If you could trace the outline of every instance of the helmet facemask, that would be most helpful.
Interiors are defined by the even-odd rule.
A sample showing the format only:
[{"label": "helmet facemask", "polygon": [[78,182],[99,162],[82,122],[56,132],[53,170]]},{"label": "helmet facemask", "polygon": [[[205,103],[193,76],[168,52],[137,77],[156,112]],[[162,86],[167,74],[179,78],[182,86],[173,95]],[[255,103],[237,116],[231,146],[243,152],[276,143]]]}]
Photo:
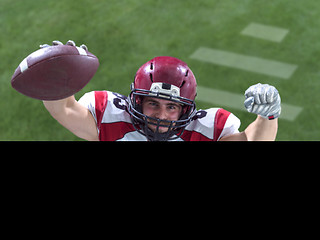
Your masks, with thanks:
[{"label": "helmet facemask", "polygon": [[[164,141],[171,140],[179,138],[182,134],[185,128],[190,122],[195,114],[196,105],[194,101],[186,98],[180,97],[180,89],[173,85],[165,83],[157,82],[152,84],[150,90],[140,89],[132,89],[132,90],[128,98],[129,104],[128,110],[131,116],[132,123],[137,131],[142,134],[146,136],[148,140],[153,141]],[[175,121],[163,120],[145,115],[142,109],[142,102],[144,97],[151,97],[160,99],[169,100],[178,103],[182,106],[182,112],[178,120]],[[167,131],[163,133],[159,132],[159,127],[164,127],[168,129]],[[156,130],[151,130],[147,125],[152,125],[156,126]],[[134,84],[130,87],[133,88]]]}]

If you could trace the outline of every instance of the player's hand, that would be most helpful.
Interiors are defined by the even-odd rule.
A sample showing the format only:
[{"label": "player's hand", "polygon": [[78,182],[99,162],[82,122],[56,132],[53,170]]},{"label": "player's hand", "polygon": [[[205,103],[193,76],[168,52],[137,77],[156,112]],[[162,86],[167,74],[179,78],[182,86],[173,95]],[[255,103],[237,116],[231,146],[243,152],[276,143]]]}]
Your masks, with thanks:
[{"label": "player's hand", "polygon": [[[55,40],[52,42],[52,46],[63,45],[63,43],[57,40]],[[75,42],[71,40],[69,40],[66,44],[66,45],[75,46],[76,46]],[[83,44],[79,47],[82,48],[87,51],[88,51],[88,47],[85,45]],[[41,45],[40,44],[40,48],[43,48],[48,47],[51,45],[45,44]]]},{"label": "player's hand", "polygon": [[271,85],[258,83],[258,84],[252,86],[247,89],[245,93],[245,98],[244,104],[247,111],[261,116],[270,120],[274,119],[279,117],[281,112],[281,99],[277,89]]}]

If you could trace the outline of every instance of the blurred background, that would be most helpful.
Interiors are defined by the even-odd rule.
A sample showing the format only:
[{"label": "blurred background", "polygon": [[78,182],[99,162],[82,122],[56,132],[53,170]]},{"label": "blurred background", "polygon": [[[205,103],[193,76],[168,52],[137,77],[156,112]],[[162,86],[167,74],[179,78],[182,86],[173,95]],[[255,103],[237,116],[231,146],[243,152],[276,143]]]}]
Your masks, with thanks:
[{"label": "blurred background", "polygon": [[[86,92],[97,90],[108,90],[128,95],[136,71],[145,62],[156,56],[171,56],[179,58],[188,64],[196,76],[199,87],[197,108],[222,107],[236,115],[241,121],[240,131],[244,130],[257,116],[244,111],[242,96],[248,87],[257,83],[267,83],[277,88],[285,105],[284,117],[280,119],[277,140],[320,140],[320,93],[320,40],[320,5],[318,0],[196,0],[49,0],[0,0],[0,140],[80,140],[53,119],[40,101],[23,96],[14,90],[10,84],[11,77],[19,64],[25,57],[45,43],[51,44],[52,40],[59,40],[65,43],[70,39],[75,41],[77,45],[86,44],[91,52],[99,58],[100,66],[96,74],[86,87],[76,94],[77,100]],[[290,72],[285,76],[280,76],[283,69]],[[239,106],[232,102],[238,99],[242,101]],[[259,63],[257,68],[254,62]]]}]

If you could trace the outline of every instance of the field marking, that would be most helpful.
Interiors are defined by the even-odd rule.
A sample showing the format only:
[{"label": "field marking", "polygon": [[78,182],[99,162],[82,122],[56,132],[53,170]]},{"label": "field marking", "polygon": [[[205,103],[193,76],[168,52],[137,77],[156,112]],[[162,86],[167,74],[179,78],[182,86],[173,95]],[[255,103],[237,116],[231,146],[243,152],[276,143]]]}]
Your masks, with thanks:
[{"label": "field marking", "polygon": [[290,64],[278,61],[270,60],[257,57],[249,56],[235,53],[216,49],[212,49],[203,47],[199,47],[190,57],[190,58],[219,65],[248,71],[267,75],[277,77],[284,79],[289,79],[293,73],[294,73],[298,66],[293,64]]},{"label": "field marking", "polygon": [[[227,107],[243,111],[247,111],[244,106],[244,101],[245,99],[244,94],[237,94],[226,91],[219,90],[206,87],[202,86],[197,86],[197,95],[196,100],[199,101],[208,103],[213,104],[217,107]],[[292,105],[283,103],[281,103],[281,112],[280,119],[284,119],[290,121],[294,121],[299,114],[300,114],[303,109],[302,107]]]},{"label": "field marking", "polygon": [[276,42],[281,42],[288,33],[290,31],[287,29],[271,26],[255,23],[250,23],[247,27],[242,30],[241,34],[257,38],[271,41]]}]

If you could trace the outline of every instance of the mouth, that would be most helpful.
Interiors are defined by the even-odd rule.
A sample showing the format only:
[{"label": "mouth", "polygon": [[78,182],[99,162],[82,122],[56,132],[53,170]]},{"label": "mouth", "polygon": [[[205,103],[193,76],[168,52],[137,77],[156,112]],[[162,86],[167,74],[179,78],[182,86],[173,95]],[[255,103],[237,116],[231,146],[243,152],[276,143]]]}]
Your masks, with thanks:
[{"label": "mouth", "polygon": [[170,127],[171,128],[174,124],[170,121],[164,120],[157,121],[155,120],[151,120],[151,118],[148,122],[148,128],[149,128],[154,132],[164,133],[168,131]]}]

